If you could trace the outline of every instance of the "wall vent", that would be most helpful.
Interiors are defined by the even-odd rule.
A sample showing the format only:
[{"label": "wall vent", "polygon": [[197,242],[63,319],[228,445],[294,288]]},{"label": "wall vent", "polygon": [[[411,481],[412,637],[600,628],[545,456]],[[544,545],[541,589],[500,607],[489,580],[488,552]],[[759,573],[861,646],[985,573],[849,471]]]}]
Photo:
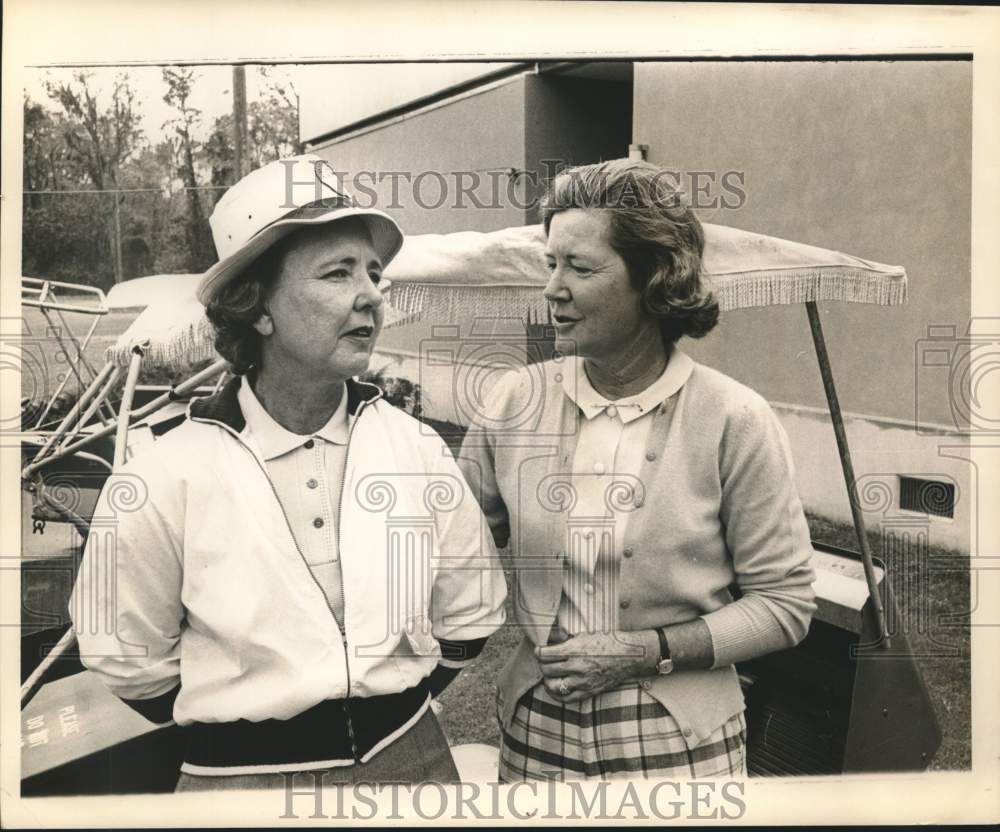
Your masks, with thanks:
[{"label": "wall vent", "polygon": [[956,493],[954,484],[940,481],[904,476],[900,476],[900,509],[931,515],[949,518],[954,518],[955,497]]}]

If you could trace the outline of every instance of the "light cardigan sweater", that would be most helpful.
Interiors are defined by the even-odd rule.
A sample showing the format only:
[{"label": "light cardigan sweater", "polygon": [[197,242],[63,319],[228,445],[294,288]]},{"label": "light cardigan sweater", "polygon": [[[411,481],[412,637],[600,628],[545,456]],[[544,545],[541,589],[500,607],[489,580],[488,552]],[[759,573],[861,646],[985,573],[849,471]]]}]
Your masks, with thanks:
[{"label": "light cardigan sweater", "polygon": [[[792,646],[805,636],[815,606],[809,532],[796,490],[788,439],[768,403],[752,390],[674,350],[669,361],[682,363],[681,384],[656,410],[639,476],[641,483],[620,549],[619,597],[630,602],[617,613],[622,630],[641,630],[703,618],[710,632],[715,655],[711,670],[679,670],[643,685],[675,717],[690,748],[696,746],[745,706],[733,663]],[[499,381],[481,407],[481,419],[467,432],[459,464],[480,501],[499,546],[510,545],[515,573],[512,600],[515,619],[525,635],[499,678],[498,702],[501,721],[508,727],[520,697],[543,677],[532,649],[548,640],[562,595],[568,503],[565,499],[582,414],[564,392],[562,382],[570,363],[550,361],[512,372]],[[738,585],[737,601],[729,589]]]}]

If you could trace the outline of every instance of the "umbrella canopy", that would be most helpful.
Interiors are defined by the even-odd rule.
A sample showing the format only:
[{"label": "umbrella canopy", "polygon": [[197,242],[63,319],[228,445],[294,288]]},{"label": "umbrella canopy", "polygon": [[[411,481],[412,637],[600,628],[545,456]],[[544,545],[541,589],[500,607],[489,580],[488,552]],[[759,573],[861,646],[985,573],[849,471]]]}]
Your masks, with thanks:
[{"label": "umbrella canopy", "polygon": [[214,348],[213,334],[204,309],[194,294],[202,275],[195,274],[171,274],[137,278],[117,285],[109,292],[109,303],[113,308],[142,310],[128,327],[106,351],[105,360],[121,367],[128,366],[134,346],[142,347],[144,351],[144,365],[184,370],[202,361],[218,358]]},{"label": "umbrella canopy", "polygon": [[[544,230],[540,224],[488,232],[463,232],[409,237],[385,274],[394,284],[389,293],[392,304],[403,313],[452,320],[527,312],[544,317],[547,307],[541,292],[549,276],[544,257]],[[719,225],[705,224],[704,277],[716,294],[722,310],[832,300],[887,305],[903,304],[906,297],[906,274],[904,268],[870,261],[843,253]]]},{"label": "umbrella canopy", "polygon": [[[409,236],[385,273],[393,282],[388,294],[387,326],[421,316],[446,321],[468,320],[473,317],[508,317],[513,313],[544,318],[548,308],[541,291],[549,276],[544,257],[544,231],[540,225],[507,228],[493,232],[463,232]],[[704,260],[705,277],[715,292],[722,310],[832,300],[896,306],[906,301],[906,273],[902,267],[877,263],[839,252],[719,225],[703,224],[706,240]],[[125,367],[135,345],[144,345],[147,363],[179,368],[216,357],[211,328],[194,293],[200,275],[166,275],[130,280],[115,287],[108,299],[115,306],[147,306],[107,352],[107,359]]]},{"label": "umbrella canopy", "polygon": [[108,307],[115,310],[142,310],[153,304],[168,303],[173,299],[193,297],[195,288],[201,278],[200,274],[179,273],[175,274],[164,274],[133,278],[114,285],[107,294]]}]

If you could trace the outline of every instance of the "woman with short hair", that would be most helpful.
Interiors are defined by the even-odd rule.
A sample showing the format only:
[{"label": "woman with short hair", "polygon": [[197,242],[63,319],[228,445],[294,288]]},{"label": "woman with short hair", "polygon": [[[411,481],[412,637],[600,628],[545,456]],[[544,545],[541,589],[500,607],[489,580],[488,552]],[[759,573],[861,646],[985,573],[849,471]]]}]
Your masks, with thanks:
[{"label": "woman with short hair", "polygon": [[[745,708],[734,663],[792,646],[805,636],[814,607],[810,536],[795,487],[790,451],[782,428],[766,400],[738,382],[695,362],[676,346],[681,336],[702,337],[716,325],[719,307],[700,279],[704,238],[700,223],[669,183],[666,171],[646,162],[619,160],[562,171],[541,204],[550,279],[544,289],[556,334],[557,355],[537,372],[517,371],[499,381],[489,397],[482,422],[468,432],[461,454],[462,469],[478,494],[499,546],[510,545],[514,568],[513,611],[525,635],[500,677],[497,704],[502,733],[500,773],[503,780],[640,776],[684,779],[737,776],[745,772]],[[530,436],[521,431],[505,432],[538,396],[543,400]]]},{"label": "woman with short hair", "polygon": [[[383,270],[402,245],[402,234],[389,215],[354,205],[317,157],[305,156],[273,163],[248,175],[223,196],[210,219],[220,258],[198,287],[221,352],[236,376],[216,394],[192,401],[185,421],[127,464],[123,472],[144,485],[145,497],[116,520],[113,557],[104,556],[97,542],[87,547],[72,601],[83,663],[131,706],[154,721],[176,720],[187,745],[178,790],[281,787],[294,772],[320,772],[325,782],[456,782],[459,776],[429,702],[482,648],[487,637],[502,623],[506,588],[491,541],[481,539],[482,515],[440,437],[382,399],[379,388],[354,379],[366,369],[383,321]],[[99,515],[115,480],[113,474],[97,506]]]}]

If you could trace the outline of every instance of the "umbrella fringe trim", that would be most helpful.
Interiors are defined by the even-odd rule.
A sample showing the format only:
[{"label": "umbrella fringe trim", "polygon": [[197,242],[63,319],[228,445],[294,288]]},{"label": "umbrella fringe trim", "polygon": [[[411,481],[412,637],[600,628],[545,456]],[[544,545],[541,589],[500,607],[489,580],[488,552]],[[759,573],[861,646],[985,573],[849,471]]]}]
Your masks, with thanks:
[{"label": "umbrella fringe trim", "polygon": [[[836,267],[829,271],[817,269],[790,276],[787,270],[767,271],[728,279],[723,287],[713,287],[722,311],[773,305],[786,305],[823,301],[841,301],[888,306],[900,305],[906,302],[906,280],[900,275],[882,275],[862,270],[852,270]],[[539,287],[467,286],[460,287],[418,283],[394,284],[390,292],[390,303],[403,317],[390,326],[397,326],[424,316],[453,321],[484,317],[516,317],[531,314],[541,321],[547,320],[548,306]],[[709,274],[706,282],[710,287],[712,278]]]},{"label": "umbrella fringe trim", "polygon": [[[841,301],[888,306],[905,304],[907,289],[905,276],[838,267],[812,269],[791,276],[788,270],[763,271],[736,277],[726,276],[725,286],[713,288],[722,311],[765,306],[827,301]],[[451,286],[413,282],[394,284],[387,297],[397,317],[385,328],[394,328],[424,317],[452,322],[481,318],[526,317],[540,323],[548,321],[548,306],[539,287],[517,286]],[[200,319],[157,336],[138,335],[110,346],[106,351],[106,360],[122,367],[128,366],[133,347],[149,338],[152,343],[145,352],[144,365],[182,369],[200,362],[217,358],[212,324],[203,315]],[[712,276],[706,274],[706,284],[712,286]]]}]

